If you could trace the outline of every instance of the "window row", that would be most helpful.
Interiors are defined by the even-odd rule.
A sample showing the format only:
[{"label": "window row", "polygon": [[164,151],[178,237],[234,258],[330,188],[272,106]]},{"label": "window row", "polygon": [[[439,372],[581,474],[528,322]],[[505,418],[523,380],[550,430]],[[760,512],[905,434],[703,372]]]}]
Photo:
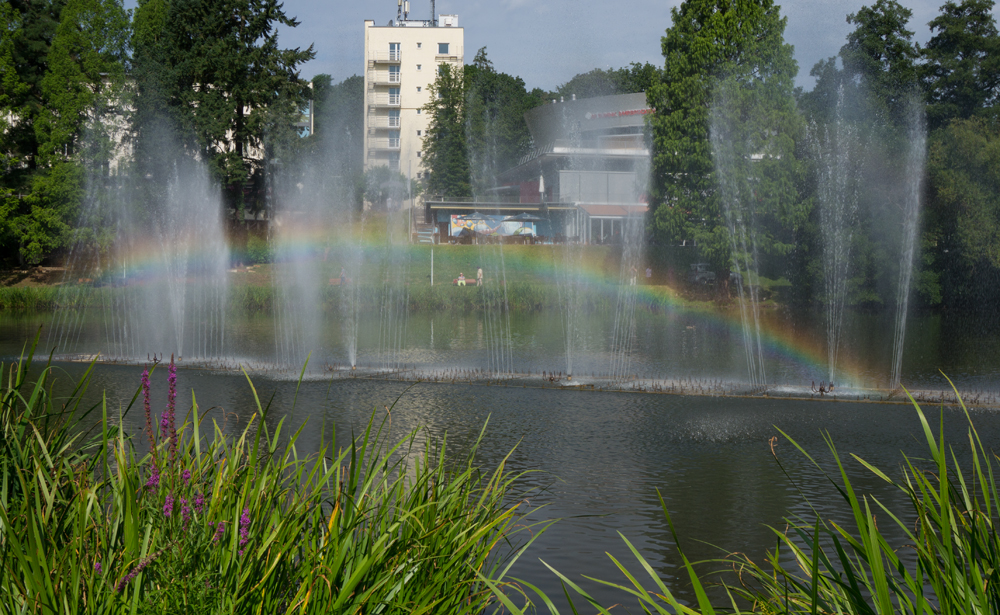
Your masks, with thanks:
[{"label": "window row", "polygon": [[[401,58],[401,43],[389,43],[389,48],[390,60],[397,61]],[[438,43],[438,55],[449,55],[450,51],[450,43]],[[417,49],[422,49],[422,43],[417,41],[416,45]]]}]

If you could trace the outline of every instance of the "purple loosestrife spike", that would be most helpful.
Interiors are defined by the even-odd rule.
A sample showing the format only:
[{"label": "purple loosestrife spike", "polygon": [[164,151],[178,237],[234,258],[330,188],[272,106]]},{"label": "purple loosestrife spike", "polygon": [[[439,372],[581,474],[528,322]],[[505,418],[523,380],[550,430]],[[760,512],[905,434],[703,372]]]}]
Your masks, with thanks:
[{"label": "purple loosestrife spike", "polygon": [[203,493],[199,493],[194,496],[193,502],[194,509],[197,514],[201,514],[204,505],[205,499]]},{"label": "purple loosestrife spike", "polygon": [[165,502],[163,508],[163,512],[165,516],[169,518],[173,512],[174,502],[174,497],[169,493],[166,497]]},{"label": "purple loosestrife spike", "polygon": [[249,514],[249,508],[244,508],[242,516],[240,518],[240,535],[239,546],[241,547],[240,552],[242,555],[242,548],[246,545],[249,540],[249,527],[251,520]]},{"label": "purple loosestrife spike", "polygon": [[154,463],[152,467],[151,473],[145,485],[146,488],[154,492],[159,485],[160,476],[158,467]]},{"label": "purple loosestrife spike", "polygon": [[188,501],[184,498],[180,498],[181,507],[182,525],[186,527],[191,518],[191,509],[188,504]]},{"label": "purple loosestrife spike", "polygon": [[185,469],[182,473],[182,478],[184,485],[187,485],[189,481],[191,476],[191,472],[189,469]]},{"label": "purple loosestrife spike", "polygon": [[162,549],[142,560],[124,577],[115,585],[116,592],[121,593],[127,584],[133,580],[140,572],[159,557],[163,553],[164,549]]},{"label": "purple loosestrife spike", "polygon": [[225,531],[225,521],[220,521],[217,526],[215,532],[213,536],[213,542],[218,542],[222,537]]},{"label": "purple loosestrife spike", "polygon": [[102,566],[101,564],[98,560],[94,565],[94,571],[99,574],[103,573],[102,572]]},{"label": "purple loosestrife spike", "polygon": [[171,467],[173,467],[177,451],[178,440],[176,431],[175,420],[176,386],[177,379],[174,359],[172,354],[170,364],[168,368],[168,399],[167,414],[169,421],[168,430],[169,428],[170,446],[169,450]]}]

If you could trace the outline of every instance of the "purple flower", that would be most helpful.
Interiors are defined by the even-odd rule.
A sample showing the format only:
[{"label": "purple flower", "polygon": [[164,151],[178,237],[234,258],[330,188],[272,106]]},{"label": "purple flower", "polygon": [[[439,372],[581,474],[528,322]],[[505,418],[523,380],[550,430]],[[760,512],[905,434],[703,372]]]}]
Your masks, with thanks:
[{"label": "purple flower", "polygon": [[166,497],[165,502],[163,508],[163,512],[165,516],[169,518],[172,513],[174,505],[174,497],[169,493]]},{"label": "purple flower", "polygon": [[177,450],[178,440],[176,431],[175,420],[176,384],[177,380],[175,363],[172,355],[170,364],[168,368],[168,397],[167,416],[169,420],[168,431],[170,439],[170,446],[169,450],[171,467],[175,461]]},{"label": "purple flower", "polygon": [[191,476],[191,472],[189,469],[185,469],[182,473],[182,479],[185,485],[187,485],[189,481]]},{"label": "purple flower", "polygon": [[116,590],[119,594],[124,590],[125,586],[132,580],[146,567],[160,556],[163,550],[161,550],[140,561],[138,565],[134,567],[131,571],[116,584]]},{"label": "purple flower", "polygon": [[180,501],[181,505],[182,522],[185,528],[190,520],[191,516],[190,512],[191,510],[186,499],[181,497]]},{"label": "purple flower", "polygon": [[251,522],[249,514],[249,508],[244,508],[243,513],[239,520],[240,524],[240,535],[239,546],[241,547],[240,554],[242,554],[242,547],[246,545],[249,540],[249,526]]},{"label": "purple flower", "polygon": [[193,499],[193,503],[194,509],[197,514],[201,514],[204,505],[205,499],[203,493],[197,493]]},{"label": "purple flower", "polygon": [[94,565],[94,571],[99,574],[103,573],[102,572],[102,566],[101,564],[98,560]]},{"label": "purple flower", "polygon": [[150,389],[149,372],[147,368],[142,374],[141,385],[143,392],[143,396],[146,425],[146,434],[150,444],[150,451],[152,462],[152,466],[151,475],[146,484],[146,488],[155,489],[159,483],[159,472],[156,454],[156,445],[155,434],[152,423],[150,404]]},{"label": "purple flower", "polygon": [[145,485],[147,489],[155,491],[158,486],[159,486],[160,478],[159,470],[154,459],[154,462],[152,466],[151,473]]},{"label": "purple flower", "polygon": [[220,521],[217,526],[212,540],[215,542],[219,541],[222,537],[224,533],[225,529],[225,521]]}]

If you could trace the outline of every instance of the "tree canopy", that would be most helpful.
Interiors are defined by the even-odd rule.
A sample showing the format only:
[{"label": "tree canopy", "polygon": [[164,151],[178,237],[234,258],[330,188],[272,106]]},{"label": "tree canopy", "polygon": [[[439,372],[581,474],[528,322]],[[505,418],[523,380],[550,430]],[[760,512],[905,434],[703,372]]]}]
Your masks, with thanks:
[{"label": "tree canopy", "polygon": [[[795,193],[795,140],[801,127],[792,96],[793,79],[797,70],[791,47],[782,39],[786,21],[773,1],[688,0],[672,10],[673,24],[661,41],[666,64],[661,79],[646,94],[655,112],[650,122],[653,140],[652,189],[655,200],[654,223],[660,236],[672,241],[693,239],[718,269],[728,271],[732,256],[730,238],[723,219],[723,198],[731,199],[751,188],[746,185],[733,187],[733,194],[720,194],[721,182],[716,166],[720,153],[739,168],[730,170],[733,177],[759,177],[761,184],[752,191],[761,208],[761,216],[794,228],[802,216]],[[719,153],[710,139],[714,118],[717,130],[728,131],[734,149]],[[787,245],[778,228],[772,228],[770,238],[761,249],[787,251]],[[749,168],[751,157],[759,160]]]},{"label": "tree canopy", "polygon": [[[286,15],[279,0],[171,0],[164,9],[159,0],[148,0],[136,14],[143,29],[135,31],[140,43],[152,46],[143,51],[143,78],[149,81],[141,85],[152,102],[162,102],[168,112],[169,128],[176,130],[188,154],[202,154],[214,176],[227,188],[226,193],[230,207],[258,209],[263,207],[264,162],[268,157],[265,135],[272,141],[295,131],[293,124],[308,97],[308,83],[299,76],[299,65],[314,57],[313,49],[282,49],[278,44],[278,26],[295,27],[299,22]],[[252,182],[256,188],[249,202],[244,202],[245,188]],[[150,110],[143,119],[154,124],[159,121]],[[140,22],[139,13],[148,13]]]},{"label": "tree canopy", "polygon": [[966,119],[983,112],[996,104],[1000,88],[1000,38],[992,12],[994,5],[993,0],[967,0],[957,3],[949,0],[941,8],[941,14],[928,24],[934,34],[923,50],[924,63],[919,66],[920,78],[926,94],[928,122],[933,129],[954,118]]}]

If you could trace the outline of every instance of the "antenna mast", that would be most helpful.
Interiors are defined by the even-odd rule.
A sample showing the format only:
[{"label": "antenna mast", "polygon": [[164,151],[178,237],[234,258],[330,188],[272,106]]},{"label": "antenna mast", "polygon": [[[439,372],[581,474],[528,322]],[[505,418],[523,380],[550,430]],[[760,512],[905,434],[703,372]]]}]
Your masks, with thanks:
[{"label": "antenna mast", "polygon": [[398,2],[397,15],[397,22],[399,22],[403,20],[403,0],[397,0]]},{"label": "antenna mast", "polygon": [[431,19],[431,21],[432,25],[436,27],[437,25],[436,11],[435,0],[431,0],[432,21]]}]

